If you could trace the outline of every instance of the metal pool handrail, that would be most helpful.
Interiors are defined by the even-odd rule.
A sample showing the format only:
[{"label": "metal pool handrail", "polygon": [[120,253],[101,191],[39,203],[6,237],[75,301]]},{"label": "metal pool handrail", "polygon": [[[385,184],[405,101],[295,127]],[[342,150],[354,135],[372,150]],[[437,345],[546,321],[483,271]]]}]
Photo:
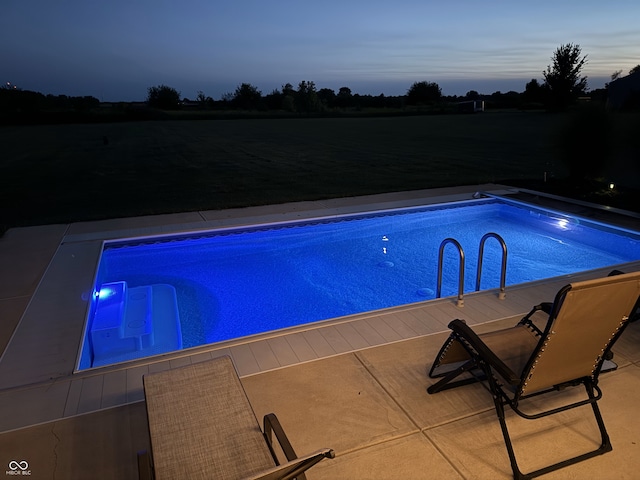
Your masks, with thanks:
[{"label": "metal pool handrail", "polygon": [[503,300],[506,296],[505,290],[507,259],[507,247],[505,242],[501,236],[493,232],[491,232],[484,235],[481,240],[479,249],[477,273],[475,291],[479,291],[480,289],[484,247],[486,240],[490,238],[495,238],[500,243],[502,250],[501,277],[500,280],[500,286],[499,299]]},{"label": "metal pool handrail", "polygon": [[441,244],[439,248],[438,269],[436,298],[440,298],[441,294],[442,280],[443,261],[444,250],[445,246],[449,243],[453,244],[457,249],[459,253],[459,285],[457,303],[458,308],[464,306],[463,294],[464,290],[464,271],[465,257],[463,249],[459,242],[452,238],[446,238]]},{"label": "metal pool handrail", "polygon": [[[441,298],[444,248],[450,243],[454,245],[458,251],[459,255],[459,271],[458,294],[456,305],[459,307],[464,307],[464,301],[463,297],[464,291],[464,278],[465,256],[464,251],[460,243],[456,240],[452,238],[446,238],[440,245],[439,249],[438,264],[437,285],[436,298]],[[479,248],[478,265],[476,280],[476,291],[479,291],[480,287],[484,248],[484,245],[487,239],[494,238],[499,242],[502,248],[502,260],[500,286],[499,299],[504,300],[506,296],[505,289],[506,279],[507,247],[505,242],[498,233],[490,232],[482,237]]]}]

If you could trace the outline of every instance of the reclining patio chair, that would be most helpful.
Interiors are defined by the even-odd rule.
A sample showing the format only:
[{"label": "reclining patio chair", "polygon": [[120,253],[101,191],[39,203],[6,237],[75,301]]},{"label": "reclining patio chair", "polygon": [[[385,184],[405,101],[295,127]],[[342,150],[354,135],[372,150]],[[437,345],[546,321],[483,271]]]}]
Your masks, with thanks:
[{"label": "reclining patio chair", "polygon": [[[628,324],[630,315],[639,307],[640,285],[640,271],[569,284],[558,291],[553,303],[544,303],[536,306],[514,327],[477,335],[463,320],[455,319],[448,325],[452,332],[438,354],[429,373],[430,378],[444,377],[427,389],[430,395],[454,387],[479,381],[491,392],[515,479],[533,478],[612,450],[611,444],[597,402],[603,396],[598,384],[599,374],[612,346]],[[519,470],[506,422],[504,406],[508,405],[520,416],[526,419],[537,419],[590,403],[601,434],[601,445],[595,450],[526,474]],[[528,398],[580,384],[586,389],[586,397],[582,400],[536,413],[525,413],[521,408],[521,403]],[[463,373],[472,375],[455,381]]]},{"label": "reclining patio chair", "polygon": [[[143,376],[152,453],[142,452],[137,455],[140,479],[235,479],[274,480],[305,479],[305,471],[323,459],[335,457],[333,450],[326,448],[302,457],[297,456],[276,416],[272,413],[265,416],[261,429],[231,360],[228,356]],[[288,461],[280,464],[276,453],[277,445],[273,440],[274,435],[278,441],[279,449]]]}]

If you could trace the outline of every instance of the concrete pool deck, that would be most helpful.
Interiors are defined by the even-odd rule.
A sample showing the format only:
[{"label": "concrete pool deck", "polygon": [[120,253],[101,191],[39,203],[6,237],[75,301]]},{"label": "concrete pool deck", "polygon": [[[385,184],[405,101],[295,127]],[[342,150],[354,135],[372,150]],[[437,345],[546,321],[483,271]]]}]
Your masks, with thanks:
[{"label": "concrete pool deck", "polygon": [[[86,295],[90,290],[101,242],[106,239],[275,222],[468,199],[477,190],[506,195],[514,191],[500,185],[481,185],[282,205],[11,229],[0,241],[0,338],[0,433],[0,462],[28,460],[34,478],[89,478],[136,478],[135,451],[149,447],[142,389],[142,374],[223,355],[231,355],[258,416],[273,411],[278,415],[299,454],[325,445],[335,449],[338,457],[313,468],[308,478],[510,478],[508,462],[488,393],[474,387],[428,397],[426,369],[442,342],[448,321],[460,316],[477,325],[495,321],[512,322],[540,301],[551,299],[567,278],[508,288],[506,301],[499,301],[493,291],[467,295],[462,310],[449,299],[406,306],[185,351],[123,365],[73,373],[86,313]],[[615,451],[553,475],[547,478],[580,478],[616,472],[616,478],[631,478],[640,465],[640,429],[635,414],[640,393],[640,321],[629,328],[615,349],[620,370],[602,377],[603,393],[602,408]],[[580,416],[569,414],[538,427],[525,425],[521,437],[535,438],[536,448],[561,453],[583,436]],[[571,428],[554,428],[551,443],[537,444],[537,437],[559,423]],[[640,229],[639,220],[624,218],[627,228]],[[606,274],[608,270],[576,275],[572,279]],[[624,265],[626,270],[640,270],[640,262]],[[573,206],[578,214],[584,207]]]}]

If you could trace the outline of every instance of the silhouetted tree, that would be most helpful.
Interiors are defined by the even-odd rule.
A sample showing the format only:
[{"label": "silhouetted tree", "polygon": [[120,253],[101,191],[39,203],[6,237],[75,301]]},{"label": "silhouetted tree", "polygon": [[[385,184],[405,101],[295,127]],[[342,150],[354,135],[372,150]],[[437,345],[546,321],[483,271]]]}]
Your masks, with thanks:
[{"label": "silhouetted tree", "polygon": [[203,91],[198,91],[197,94],[196,100],[199,104],[199,107],[203,109],[207,107],[207,98]]},{"label": "silhouetted tree", "polygon": [[282,108],[282,104],[283,96],[282,92],[277,89],[273,89],[271,93],[267,94],[264,98],[264,102],[268,110],[278,110]]},{"label": "silhouetted tree", "polygon": [[331,89],[327,88],[322,88],[317,92],[317,96],[322,106],[326,108],[333,108],[335,102],[336,96],[335,92]]},{"label": "silhouetted tree", "polygon": [[520,106],[521,102],[521,94],[514,91],[509,91],[503,94],[501,91],[497,91],[489,95],[487,99],[487,108],[516,108]]},{"label": "silhouetted tree", "polygon": [[605,89],[608,89],[610,84],[612,82],[616,80],[621,76],[623,71],[622,70],[618,70],[611,74],[611,82],[607,82],[605,82]]},{"label": "silhouetted tree", "polygon": [[295,96],[296,92],[291,83],[286,83],[286,84],[282,86],[282,94],[286,96],[287,95]]},{"label": "silhouetted tree", "polygon": [[526,84],[524,93],[523,94],[523,99],[525,103],[532,104],[543,104],[545,101],[546,88],[539,83],[537,79],[533,79]]},{"label": "silhouetted tree", "polygon": [[286,111],[291,112],[295,111],[295,97],[297,96],[297,92],[294,89],[292,84],[288,83],[282,86],[282,97],[281,108]]},{"label": "silhouetted tree", "polygon": [[465,94],[465,98],[468,100],[475,100],[479,99],[480,96],[478,92],[474,90],[470,90]]},{"label": "silhouetted tree", "polygon": [[160,86],[149,87],[148,90],[147,102],[150,107],[168,110],[178,109],[180,101],[180,92],[171,87],[164,85],[158,85]]},{"label": "silhouetted tree", "polygon": [[42,110],[48,107],[47,98],[42,93],[30,91],[21,90],[12,86],[7,86],[0,90],[0,112],[16,112],[20,111],[27,112],[34,112]]},{"label": "silhouetted tree", "polygon": [[99,107],[100,103],[98,99],[94,97],[90,96],[85,96],[81,97],[70,97],[70,104],[72,108],[78,111],[85,111],[97,108]]},{"label": "silhouetted tree", "polygon": [[336,99],[336,105],[341,108],[346,108],[352,105],[352,92],[350,88],[346,87],[341,87],[338,92]]},{"label": "silhouetted tree", "polygon": [[441,90],[437,83],[424,81],[420,82],[416,82],[411,86],[407,92],[407,104],[412,105],[423,105],[432,104],[440,100],[442,96]]},{"label": "silhouetted tree", "polygon": [[243,83],[237,87],[233,96],[233,100],[232,102],[235,108],[247,110],[254,110],[260,108],[262,97],[261,91],[256,87],[248,83]]},{"label": "silhouetted tree", "polygon": [[299,83],[296,98],[296,106],[298,111],[303,112],[312,112],[320,110],[320,104],[316,90],[315,83],[311,81],[304,81],[304,80]]},{"label": "silhouetted tree", "polygon": [[565,108],[572,103],[577,97],[585,93],[587,86],[587,76],[580,76],[583,68],[587,60],[587,56],[581,56],[581,46],[568,43],[557,48],[552,57],[552,65],[547,66],[547,70],[543,72],[545,83],[549,90],[549,107],[556,110]]},{"label": "silhouetted tree", "polygon": [[632,68],[629,72],[630,75],[637,73],[635,72],[640,72],[640,64]]}]

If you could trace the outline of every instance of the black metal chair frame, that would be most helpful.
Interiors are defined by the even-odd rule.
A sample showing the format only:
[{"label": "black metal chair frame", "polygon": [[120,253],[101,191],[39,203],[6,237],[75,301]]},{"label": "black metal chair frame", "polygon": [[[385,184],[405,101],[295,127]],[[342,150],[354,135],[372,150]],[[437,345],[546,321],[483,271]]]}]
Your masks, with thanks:
[{"label": "black metal chair frame", "polygon": [[[277,466],[281,464],[275,451],[273,437],[275,436],[286,458],[290,462],[294,462],[299,459],[278,419],[273,412],[264,416],[263,421],[263,435],[274,460]],[[334,458],[335,454],[333,450],[328,450],[321,455],[317,455],[300,462],[288,471],[285,476],[281,476],[279,480],[288,480],[292,479],[301,480],[306,480],[306,476],[304,472],[319,462],[324,458]]]},{"label": "black metal chair frame", "polygon": [[[604,361],[611,358],[611,348],[629,323],[628,317],[605,347],[592,376],[579,378],[544,390],[525,395],[520,393],[519,386],[524,380],[508,367],[463,320],[455,319],[448,325],[452,332],[450,338],[443,346],[436,358],[440,359],[454,340],[458,341],[469,355],[470,359],[451,371],[440,374],[434,374],[438,362],[434,362],[429,374],[431,378],[443,377],[436,383],[427,388],[429,395],[463,385],[479,382],[491,393],[503,435],[515,479],[530,479],[608,452],[613,449],[597,402],[602,398],[602,392],[598,386],[598,377]],[[601,436],[600,446],[594,450],[528,473],[523,473],[518,466],[515,453],[505,418],[505,405],[509,405],[514,412],[521,417],[530,420],[542,418],[582,406],[591,405]],[[556,296],[554,303],[543,303],[534,307],[519,323],[532,330],[540,340],[523,372],[529,371],[539,351],[543,349],[552,324],[562,305],[563,301],[571,286],[567,285],[560,290]],[[559,407],[533,414],[529,414],[521,410],[520,402],[527,399],[580,384],[584,386],[587,395],[586,399]],[[532,315],[540,310],[550,315],[543,332],[531,320]],[[457,377],[465,373],[471,374],[471,378],[453,381]],[[516,390],[510,395],[505,389],[504,383]],[[636,312],[640,305],[640,298],[632,311]]]}]

